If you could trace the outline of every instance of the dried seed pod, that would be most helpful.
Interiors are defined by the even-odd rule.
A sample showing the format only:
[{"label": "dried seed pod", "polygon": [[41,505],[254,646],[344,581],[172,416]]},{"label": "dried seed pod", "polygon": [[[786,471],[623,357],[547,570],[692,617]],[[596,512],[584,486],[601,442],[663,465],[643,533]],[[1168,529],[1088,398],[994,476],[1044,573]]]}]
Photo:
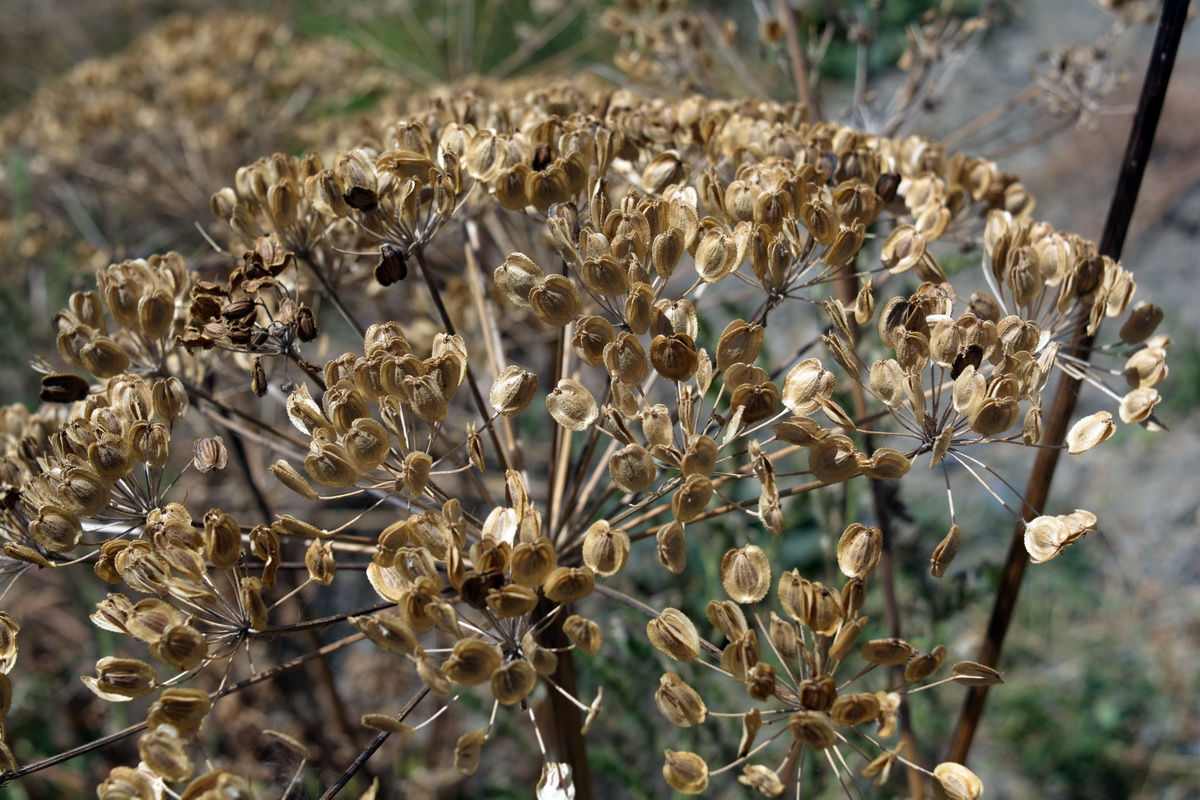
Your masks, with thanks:
[{"label": "dried seed pod", "polygon": [[954,681],[961,684],[971,686],[990,686],[1004,683],[999,674],[994,668],[974,662],[966,661],[959,661],[952,666]]},{"label": "dried seed pod", "polygon": [[788,716],[788,727],[795,739],[816,749],[827,749],[837,743],[836,731],[829,716],[825,713],[806,709],[802,709]]},{"label": "dried seed pod", "polygon": [[186,750],[184,740],[174,728],[169,726],[161,726],[143,734],[138,740],[137,747],[141,759],[150,770],[165,780],[173,782],[186,780],[191,777],[194,767],[193,763]]},{"label": "dried seed pod", "polygon": [[126,438],[112,433],[105,433],[87,447],[88,460],[97,474],[106,481],[114,482],[131,473],[135,463],[135,457]]},{"label": "dried seed pod", "polygon": [[930,560],[932,577],[942,578],[947,568],[952,562],[959,548],[961,541],[960,527],[954,523],[947,534],[935,549]]},{"label": "dried seed pod", "polygon": [[82,366],[98,378],[110,378],[127,371],[130,364],[130,358],[127,352],[115,341],[107,336],[99,336],[85,343],[79,348],[78,359]]},{"label": "dried seed pod", "polygon": [[806,594],[806,603],[802,610],[802,618],[798,621],[806,625],[816,633],[824,635],[834,634],[844,617],[844,612],[840,596],[829,587],[812,581]]},{"label": "dried seed pod", "polygon": [[682,485],[673,495],[671,504],[673,516],[677,522],[686,523],[696,518],[708,504],[714,493],[714,488],[711,480],[703,475],[692,474],[687,476]]},{"label": "dried seed pod", "polygon": [[195,440],[193,446],[193,466],[202,474],[224,469],[228,462],[228,452],[223,439],[219,436],[211,436]]},{"label": "dried seed pod", "polygon": [[496,647],[478,638],[470,638],[457,641],[451,655],[443,665],[444,672],[451,681],[463,685],[478,685],[488,680],[501,663],[501,655]]},{"label": "dried seed pod", "polygon": [[531,289],[528,296],[528,302],[536,316],[545,323],[556,326],[563,326],[574,320],[579,314],[582,307],[582,300],[579,291],[569,279],[560,275],[549,275]]},{"label": "dried seed pod", "polygon": [[619,335],[615,341],[605,346],[603,353],[603,362],[612,379],[628,387],[636,386],[644,380],[649,370],[649,362],[638,338],[627,332]]},{"label": "dried seed pod", "polygon": [[240,528],[232,516],[218,509],[212,509],[204,515],[204,548],[209,561],[218,569],[231,569],[236,566],[241,554],[241,533]]},{"label": "dried seed pod", "polygon": [[946,650],[944,646],[938,645],[929,653],[916,656],[906,666],[904,675],[906,683],[916,683],[926,679],[940,669],[946,659]]},{"label": "dried seed pod", "polygon": [[1011,428],[1018,418],[1020,410],[1018,402],[1011,398],[987,397],[981,401],[969,418],[969,423],[972,429],[983,436],[995,436]]},{"label": "dried seed pod", "polygon": [[595,572],[588,566],[582,567],[557,567],[549,573],[543,585],[543,592],[547,599],[563,604],[577,601],[591,594],[595,583]]},{"label": "dried seed pod", "polygon": [[815,678],[811,678],[801,682],[798,687],[798,697],[800,706],[811,711],[826,712],[830,710],[837,696],[838,689],[835,681],[829,674],[823,674]]},{"label": "dried seed pod", "polygon": [[755,545],[748,545],[739,549],[730,549],[723,556],[720,567],[720,572],[723,585],[726,591],[733,600],[738,603],[754,604],[762,600],[769,591],[771,574],[769,561],[764,551]]},{"label": "dried seed pod", "polygon": [[730,674],[735,681],[745,683],[753,666],[759,662],[761,653],[756,632],[750,629],[726,645],[721,654],[720,664],[721,668]]},{"label": "dried seed pod", "polygon": [[952,762],[942,762],[936,766],[933,772],[934,778],[934,796],[940,800],[976,800],[982,795],[984,788],[979,778],[971,771],[963,765]]},{"label": "dried seed pod", "polygon": [[1131,345],[1140,344],[1152,335],[1164,317],[1162,308],[1140,300],[1130,311],[1128,317],[1120,329],[1119,336],[1124,343]]},{"label": "dried seed pod", "polygon": [[778,389],[771,381],[758,384],[742,384],[733,390],[730,401],[731,408],[735,409],[735,414],[740,414],[742,425],[750,425],[774,416],[778,409]]},{"label": "dried seed pod", "polygon": [[537,603],[537,595],[535,591],[527,587],[516,584],[509,585],[489,590],[486,596],[486,604],[493,614],[500,618],[510,618],[521,617],[533,610]]},{"label": "dried seed pod", "polygon": [[587,365],[594,367],[600,366],[603,362],[603,354],[606,346],[616,340],[616,332],[612,324],[605,318],[598,316],[584,316],[576,320],[575,331],[572,338],[572,346],[576,353]]},{"label": "dried seed pod", "polygon": [[614,484],[623,491],[632,494],[645,491],[653,485],[656,477],[656,466],[648,451],[638,443],[630,444],[614,453],[609,460],[609,473]]},{"label": "dried seed pod", "polygon": [[845,530],[839,540],[837,547],[837,558],[841,571],[849,578],[865,578],[875,569],[881,556],[883,540],[881,531],[877,528],[872,528],[853,522]]},{"label": "dried seed pod", "polygon": [[678,228],[672,227],[653,238],[651,245],[651,261],[657,275],[664,280],[669,279],[678,265],[686,249],[684,233]]},{"label": "dried seed pod", "polygon": [[869,640],[862,646],[861,657],[865,660],[875,664],[886,666],[894,666],[908,662],[917,651],[906,641],[896,638]]},{"label": "dried seed pod", "polygon": [[832,721],[838,725],[851,726],[874,720],[880,715],[880,703],[878,697],[872,693],[859,693],[839,696],[833,703],[830,710]]},{"label": "dried seed pod", "polygon": [[525,698],[537,683],[537,674],[529,662],[523,659],[516,659],[505,664],[495,670],[490,678],[493,697],[503,705],[512,705]]},{"label": "dried seed pod", "polygon": [[99,660],[96,665],[96,677],[83,676],[82,680],[96,695],[110,702],[123,702],[149,694],[157,688],[157,678],[154,668],[139,659],[106,657]]},{"label": "dried seed pod", "polygon": [[738,777],[738,782],[757,790],[760,795],[768,797],[776,797],[782,795],[785,789],[784,784],[775,771],[763,765],[755,764],[747,764],[743,769],[743,774]]},{"label": "dried seed pod", "polygon": [[322,443],[314,437],[309,453],[305,458],[305,467],[311,479],[318,484],[333,488],[340,488],[351,486],[357,482],[361,475],[360,471],[353,465],[341,446],[328,442]]},{"label": "dried seed pod", "polygon": [[717,444],[711,437],[703,435],[689,437],[688,446],[680,465],[682,473],[686,476],[709,476],[715,468],[719,450]]},{"label": "dried seed pod", "polygon": [[843,585],[840,596],[844,617],[849,618],[859,614],[865,602],[866,592],[866,583],[864,579],[858,578],[852,578]]},{"label": "dried seed pod", "polygon": [[538,588],[557,565],[557,556],[552,544],[546,537],[539,537],[536,541],[519,543],[513,548],[509,561],[510,578],[514,583],[533,588]]},{"label": "dried seed pod", "polygon": [[647,624],[647,635],[652,645],[661,652],[677,661],[686,662],[698,657],[700,649],[700,639],[695,626],[687,616],[677,609],[668,608]]},{"label": "dried seed pod", "polygon": [[151,707],[147,715],[147,726],[152,729],[164,725],[171,725],[182,735],[188,735],[198,730],[205,717],[211,709],[212,703],[207,693],[199,689],[181,688],[168,688],[163,691],[159,698]]},{"label": "dried seed pod", "polygon": [[[0,674],[6,674],[10,672],[15,663],[18,654],[17,635],[21,627],[14,618],[6,612],[0,611]],[[4,715],[0,714],[0,720]]]},{"label": "dried seed pod", "polygon": [[600,256],[585,259],[580,268],[579,274],[585,286],[596,294],[608,297],[615,297],[623,295],[629,291],[630,284],[628,272],[624,264],[611,255],[606,253]]},{"label": "dried seed pod", "polygon": [[347,462],[359,473],[369,472],[379,466],[387,456],[391,448],[391,440],[387,429],[380,423],[370,417],[363,416],[354,420],[342,437],[343,452]]},{"label": "dried seed pod", "polygon": [[707,708],[699,694],[675,673],[667,672],[662,675],[659,687],[655,694],[655,703],[660,713],[674,726],[684,728],[703,723],[707,717]]},{"label": "dried seed pod", "polygon": [[305,552],[305,564],[308,570],[310,579],[319,585],[326,586],[331,585],[336,573],[336,562],[334,558],[331,541],[313,540]]},{"label": "dried seed pod", "polygon": [[462,734],[457,741],[454,752],[454,766],[456,771],[463,775],[473,775],[477,771],[481,755],[481,750],[488,737],[486,728]]},{"label": "dried seed pod", "polygon": [[668,380],[679,382],[689,380],[696,372],[699,362],[697,350],[694,340],[687,333],[677,333],[667,336],[659,334],[652,340],[650,350],[650,363],[658,373]]},{"label": "dried seed pod", "polygon": [[408,734],[417,731],[415,727],[402,723],[394,717],[386,714],[370,713],[363,715],[360,720],[362,725],[391,734]]},{"label": "dried seed pod", "polygon": [[111,498],[111,491],[108,483],[103,480],[94,471],[81,467],[68,467],[62,474],[56,488],[64,508],[72,514],[83,517],[95,516],[107,506]]},{"label": "dried seed pod", "polygon": [[420,645],[413,630],[395,614],[384,612],[368,616],[351,616],[346,620],[355,628],[366,635],[371,642],[384,651],[408,655],[416,654]]},{"label": "dried seed pod", "polygon": [[975,414],[986,397],[987,382],[983,375],[979,374],[975,366],[966,366],[954,381],[952,400],[955,411],[960,415],[970,418]]},{"label": "dried seed pod", "polygon": [[881,261],[891,274],[898,274],[914,267],[924,254],[926,237],[913,226],[909,225],[901,225],[894,229],[885,241],[880,254]]},{"label": "dried seed pod", "polygon": [[419,677],[433,693],[442,696],[449,695],[453,690],[453,686],[442,670],[440,663],[425,654],[423,650],[418,650],[415,655],[411,656]]},{"label": "dried seed pod", "polygon": [[315,500],[319,497],[316,491],[300,473],[285,460],[280,459],[269,467],[268,471],[278,479],[284,486],[308,500]]},{"label": "dried seed pod", "polygon": [[82,525],[78,517],[65,509],[50,505],[40,508],[37,517],[29,523],[28,530],[30,537],[41,547],[50,552],[69,552],[79,544],[83,533]]},{"label": "dried seed pod", "polygon": [[656,535],[657,552],[661,565],[673,574],[680,574],[686,568],[686,545],[683,525],[676,520],[660,527]]},{"label": "dried seed pod", "polygon": [[522,413],[532,400],[538,388],[538,376],[514,365],[509,365],[499,375],[493,385],[489,395],[490,404],[497,413],[507,417],[513,417]]},{"label": "dried seed pod", "polygon": [[1139,423],[1148,419],[1161,399],[1156,388],[1130,390],[1120,401],[1119,414],[1122,421],[1127,424]]},{"label": "dried seed pod", "polygon": [[701,793],[707,788],[709,780],[707,763],[699,756],[690,752],[666,750],[664,754],[665,758],[663,769],[663,776],[669,786],[674,790],[682,794],[697,795]]},{"label": "dried seed pod", "polygon": [[868,617],[861,617],[842,625],[829,649],[829,658],[836,660],[841,660],[847,657],[856,642],[859,635],[868,622]]},{"label": "dried seed pod", "polygon": [[[133,768],[120,766],[112,769],[106,778],[97,788],[96,792],[99,800],[153,800],[157,795],[149,777],[144,773]],[[15,763],[11,766],[15,771]]]},{"label": "dried seed pod", "polygon": [[809,468],[816,478],[826,483],[838,483],[858,474],[859,469],[853,442],[849,437],[841,434],[834,434],[823,437],[813,444],[809,451]]},{"label": "dried seed pod", "polygon": [[768,637],[775,650],[783,660],[790,660],[796,658],[799,653],[799,637],[795,625],[779,617],[775,612],[771,612],[768,631]]},{"label": "dried seed pod", "polygon": [[556,422],[572,431],[580,432],[590,427],[599,418],[599,409],[594,397],[583,385],[572,379],[566,378],[561,380],[553,391],[548,394],[546,401],[547,409]]},{"label": "dried seed pod", "polygon": [[732,364],[739,363],[752,364],[758,357],[764,337],[764,330],[762,326],[737,319],[727,325],[718,341],[716,356],[716,364],[718,371],[726,372]]},{"label": "dried seed pod", "polygon": [[1115,431],[1116,427],[1110,412],[1102,410],[1080,420],[1073,425],[1066,438],[1069,454],[1081,454],[1111,437]]},{"label": "dried seed pod", "polygon": [[682,186],[687,184],[690,170],[687,163],[681,159],[676,151],[670,150],[661,153],[649,161],[643,171],[642,176],[643,187],[649,194],[661,194],[670,186],[674,184]]},{"label": "dried seed pod", "polygon": [[727,639],[731,641],[738,639],[749,630],[745,616],[740,607],[736,602],[728,600],[724,601],[713,600],[706,605],[706,616],[710,623],[720,630]]},{"label": "dried seed pod", "polygon": [[747,691],[750,697],[759,702],[765,702],[774,695],[776,687],[776,671],[772,665],[760,661],[746,671],[746,681]]},{"label": "dried seed pod", "polygon": [[802,361],[792,368],[785,379],[781,396],[784,406],[798,416],[806,416],[818,408],[820,399],[827,399],[832,393],[835,383],[835,375],[824,369],[818,359],[813,358]]},{"label": "dried seed pod", "polygon": [[433,464],[432,457],[423,451],[413,450],[405,456],[401,477],[399,482],[412,497],[421,497],[424,493],[428,483]]},{"label": "dried seed pod", "polygon": [[168,627],[184,621],[182,614],[170,604],[158,598],[146,598],[130,608],[123,625],[123,632],[149,644],[158,640]]},{"label": "dried seed pod", "polygon": [[571,641],[581,650],[589,655],[596,655],[602,644],[602,631],[598,624],[581,616],[573,614],[563,621],[563,630]]},{"label": "dried seed pod", "polygon": [[557,654],[552,650],[542,646],[539,642],[531,629],[525,633],[521,640],[521,651],[534,669],[539,675],[550,676],[554,674],[557,669],[558,659]]},{"label": "dried seed pod", "polygon": [[88,396],[90,385],[83,377],[70,373],[54,373],[42,376],[40,383],[39,399],[44,402],[61,403],[71,403],[82,400]]},{"label": "dried seed pod", "polygon": [[509,300],[519,306],[530,307],[530,295],[534,288],[539,285],[545,276],[542,270],[530,259],[522,253],[513,253],[508,256],[500,267],[496,269],[493,276],[496,284]]},{"label": "dried seed pod", "polygon": [[585,535],[582,547],[582,555],[586,564],[600,577],[608,577],[620,571],[624,566],[629,555],[630,543],[628,535],[622,530],[612,528],[605,520],[599,520],[591,525]]},{"label": "dried seed pod", "polygon": [[239,596],[246,611],[251,631],[263,631],[267,629],[269,610],[262,597],[263,581],[256,577],[244,577],[238,583]]},{"label": "dried seed pod", "polygon": [[1135,352],[1125,363],[1124,373],[1128,385],[1132,388],[1150,388],[1165,380],[1169,372],[1168,366],[1166,362],[1166,353],[1162,346],[1147,346]]},{"label": "dried seed pod", "polygon": [[149,645],[150,652],[156,659],[182,672],[186,672],[199,666],[207,655],[207,642],[203,634],[188,624],[182,623],[174,623],[166,627],[160,637]]}]

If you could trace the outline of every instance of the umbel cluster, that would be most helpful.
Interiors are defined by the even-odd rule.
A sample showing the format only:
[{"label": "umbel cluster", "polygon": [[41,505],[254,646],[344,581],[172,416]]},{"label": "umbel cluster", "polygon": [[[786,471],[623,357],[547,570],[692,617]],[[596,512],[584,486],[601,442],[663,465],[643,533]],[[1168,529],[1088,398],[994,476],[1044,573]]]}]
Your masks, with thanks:
[{"label": "umbel cluster", "polygon": [[[926,775],[938,797],[977,798],[984,787],[965,766],[911,761],[896,733],[909,693],[940,683],[996,684],[995,670],[864,632],[884,535],[864,520],[830,532],[829,570],[810,576],[770,558],[808,496],[851,481],[901,481],[923,472],[995,491],[1001,480],[986,463],[992,447],[1042,445],[1043,392],[1056,371],[1102,385],[1113,407],[1079,420],[1066,440],[1072,455],[1104,441],[1120,422],[1152,425],[1169,338],[1155,333],[1162,311],[1135,298],[1134,277],[1084,239],[1033,219],[1034,199],[1014,175],[921,137],[890,138],[809,117],[803,105],[689,98],[676,102],[554,86],[511,97],[501,89],[429,95],[402,121],[365,128],[353,150],[267,157],[238,169],[233,185],[211,196],[227,257],[199,268],[174,252],[108,266],[56,316],[57,364],[43,379],[43,408],[5,407],[0,418],[3,571],[19,593],[23,573],[51,568],[106,587],[90,621],[122,643],[82,680],[101,699],[135,708],[137,757],[111,770],[97,789],[101,800],[257,797],[259,776],[230,770],[209,716],[248,686],[364,639],[380,651],[394,692],[373,695],[360,725],[410,738],[468,694],[485,710],[457,740],[452,763],[464,775],[485,767],[501,713],[530,719],[542,762],[541,797],[566,797],[572,778],[564,743],[593,726],[604,694],[579,700],[566,676],[606,657],[609,612],[629,605],[646,615],[645,637],[661,657],[653,679],[629,705],[649,703],[678,728],[741,720],[734,758],[713,767],[702,754],[666,748],[661,776],[672,789],[691,794],[734,779],[772,797],[814,777],[801,764],[886,782],[895,767]],[[722,592],[687,609],[659,607],[626,579],[633,556],[667,586],[696,558],[718,562]],[[1030,557],[1045,562],[1100,523],[1081,510],[1036,518],[1025,527]],[[0,612],[0,713],[20,687],[19,620]],[[940,578],[975,531],[949,506],[942,540],[928,542],[929,570]],[[337,609],[314,623],[337,641],[301,657],[300,598]],[[313,753],[297,725],[273,734],[296,754],[298,779]],[[1092,363],[1070,350],[1076,329],[1100,338]],[[723,553],[707,546],[717,525],[741,540]],[[941,262],[966,252],[977,266],[948,275]],[[741,706],[711,713],[704,696]],[[9,779],[23,767],[3,748]]]}]

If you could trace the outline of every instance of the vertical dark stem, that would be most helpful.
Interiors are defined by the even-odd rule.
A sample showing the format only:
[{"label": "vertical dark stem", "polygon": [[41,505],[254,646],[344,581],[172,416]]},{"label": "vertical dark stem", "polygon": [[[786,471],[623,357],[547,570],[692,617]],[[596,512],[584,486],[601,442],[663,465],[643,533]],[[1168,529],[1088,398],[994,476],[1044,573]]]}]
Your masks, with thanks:
[{"label": "vertical dark stem", "polygon": [[[592,800],[594,795],[585,741],[581,731],[584,721],[580,709],[557,691],[550,690],[538,712],[539,723],[545,722],[551,749],[550,757],[570,764],[576,800]],[[573,697],[578,697],[576,675],[572,651],[568,649],[572,644],[563,629],[563,622],[567,614],[565,608],[551,622],[540,636],[542,646],[549,648],[565,648],[558,654],[557,667],[551,679]],[[553,609],[553,604],[543,599],[533,614],[537,618]]]},{"label": "vertical dark stem", "polygon": [[[1100,253],[1116,260],[1121,254],[1160,116],[1189,4],[1188,0],[1166,0],[1115,191],[1100,243]],[[1026,491],[1025,518],[1030,518],[1045,505],[1061,449],[1078,396],[1080,381],[1063,375],[1047,419],[1042,443],[1057,446],[1040,449]],[[1005,637],[1011,621],[1028,560],[1024,544],[1024,522],[1015,528],[986,634],[977,661],[993,667],[997,665]],[[948,761],[965,762],[985,704],[988,687],[971,687],[965,699],[947,757]],[[1071,354],[1083,360],[1090,356],[1093,340],[1086,332],[1086,317],[1080,316],[1070,349]]]}]

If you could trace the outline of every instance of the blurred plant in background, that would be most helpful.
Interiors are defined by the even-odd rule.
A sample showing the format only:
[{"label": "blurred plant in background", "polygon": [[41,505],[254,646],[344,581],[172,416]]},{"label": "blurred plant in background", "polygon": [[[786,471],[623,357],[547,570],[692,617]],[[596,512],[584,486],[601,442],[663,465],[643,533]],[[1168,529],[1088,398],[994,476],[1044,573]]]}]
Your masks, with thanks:
[{"label": "blurred plant in background", "polygon": [[[883,18],[871,3],[851,17],[807,19],[764,2],[751,26],[672,2],[588,10],[571,3],[530,4],[516,25],[500,25],[499,4],[463,2],[439,14],[420,5],[293,9],[298,25],[339,32],[363,47],[295,37],[276,21],[239,15],[170,18],[113,59],[80,65],[4,120],[11,257],[24,267],[46,259],[68,222],[81,234],[71,263],[107,264],[53,316],[55,359],[39,358],[41,409],[6,406],[1,424],[4,544],[0,679],[8,786],[124,797],[243,797],[354,790],[358,796],[452,796],[464,791],[558,798],[611,794],[835,792],[906,780],[912,796],[979,797],[983,785],[964,765],[938,761],[911,696],[942,684],[1000,684],[991,665],[946,661],[951,608],[930,612],[905,592],[935,596],[957,555],[988,547],[966,496],[978,492],[1024,528],[1030,558],[1045,562],[1104,522],[1088,512],[1027,508],[990,453],[1043,446],[1043,393],[1056,370],[1100,386],[1109,406],[1077,420],[1063,445],[1074,457],[1111,437],[1120,422],[1152,428],[1170,339],[1156,331],[1162,310],[1138,300],[1132,274],[1088,241],[1033,219],[1034,198],[1013,173],[908,130],[1001,11],[987,3],[978,16],[929,13],[908,29],[900,88],[882,105],[868,83]],[[948,500],[935,536],[916,540],[902,501],[917,464],[934,470]],[[593,47],[596,18],[615,33],[620,82],[549,77]],[[821,66],[829,50],[856,54],[846,122],[822,120]],[[1114,84],[1096,80],[1058,104],[1058,119],[1083,120]],[[1096,366],[1071,349],[1075,329],[1099,337]],[[39,725],[39,704],[67,708],[62,726]],[[1040,96],[1059,96],[1043,82],[995,119]],[[721,99],[741,79],[753,99]]]}]

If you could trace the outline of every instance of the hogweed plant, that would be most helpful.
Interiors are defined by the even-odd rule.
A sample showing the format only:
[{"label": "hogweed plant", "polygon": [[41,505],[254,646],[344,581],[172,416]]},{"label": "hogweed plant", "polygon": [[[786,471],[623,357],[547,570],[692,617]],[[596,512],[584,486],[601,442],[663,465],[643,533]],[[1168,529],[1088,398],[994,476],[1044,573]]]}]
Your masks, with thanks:
[{"label": "hogweed plant", "polygon": [[[961,763],[926,761],[910,744],[909,695],[939,686],[1001,684],[997,670],[891,635],[870,639],[867,620],[895,603],[884,521],[850,503],[824,557],[837,571],[805,574],[780,555],[811,495],[844,503],[848,486],[890,487],[932,470],[947,489],[943,539],[926,543],[931,574],[941,578],[961,548],[986,546],[953,501],[961,491],[983,491],[1020,521],[1031,560],[1045,562],[1103,522],[1085,510],[1028,509],[987,455],[1001,448],[1043,448],[1044,395],[1056,372],[1099,386],[1112,407],[1075,421],[1064,446],[1072,457],[1104,442],[1121,422],[1152,427],[1169,338],[1156,332],[1162,311],[1135,298],[1133,275],[1087,240],[1035,220],[1033,196],[1012,173],[923,137],[875,133],[816,118],[800,103],[689,97],[677,101],[555,84],[517,96],[481,90],[442,95],[340,152],[272,156],[244,166],[210,204],[227,235],[201,271],[175,252],[110,265],[54,318],[58,365],[42,359],[42,409],[3,409],[3,595],[10,603],[42,570],[98,593],[90,623],[105,633],[88,689],[135,724],[59,755],[18,763],[12,742],[2,745],[5,784],[122,738],[136,741],[94,787],[101,800],[275,796],[320,787],[331,797],[364,771],[363,798],[392,791],[374,755],[390,737],[428,748],[451,741],[453,769],[467,776],[529,740],[539,798],[591,797],[585,735],[606,706],[654,707],[674,727],[722,730],[645,742],[663,752],[659,793],[745,785],[766,796],[799,796],[806,785],[885,783],[903,771],[916,791],[954,799],[981,797],[982,782]],[[682,609],[665,605],[628,576],[650,563],[668,586],[694,559],[713,565],[721,590]],[[615,648],[640,646],[657,655],[635,678],[636,696],[579,690]],[[312,691],[333,722],[280,713],[266,687],[297,670],[318,677]],[[6,714],[27,680],[17,661],[23,619],[0,614],[0,712]],[[271,741],[286,757],[248,760],[234,714],[252,715],[252,749]],[[643,615],[644,630],[613,637],[612,613],[623,606]],[[958,251],[973,253],[978,268],[948,276],[939,261]],[[1070,348],[1077,326],[1098,341],[1093,360]],[[371,659],[372,677],[355,686],[351,655]]]}]

